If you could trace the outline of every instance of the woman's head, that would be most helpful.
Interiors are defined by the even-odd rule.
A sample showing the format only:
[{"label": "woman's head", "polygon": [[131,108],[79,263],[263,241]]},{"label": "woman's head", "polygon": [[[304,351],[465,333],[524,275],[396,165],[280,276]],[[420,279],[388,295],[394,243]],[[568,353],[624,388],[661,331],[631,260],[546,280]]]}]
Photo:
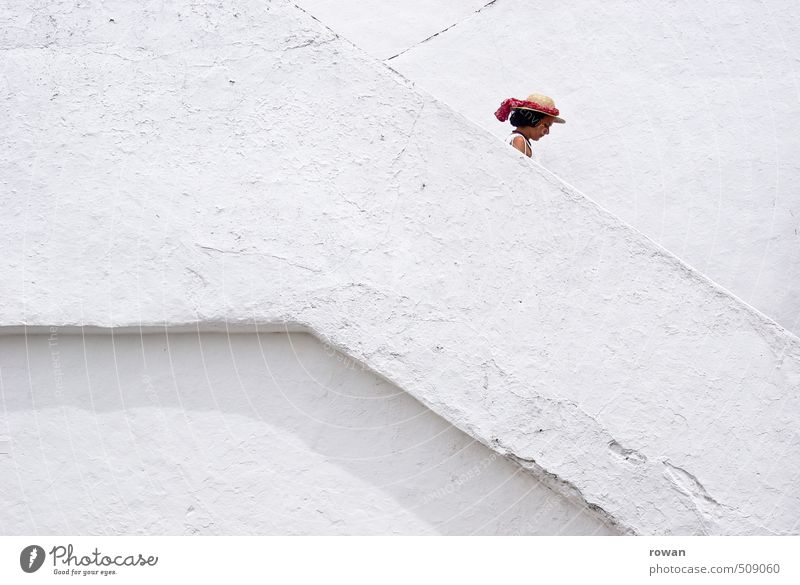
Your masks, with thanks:
[{"label": "woman's head", "polygon": [[527,109],[514,109],[509,120],[511,124],[516,127],[518,131],[531,140],[537,141],[544,136],[548,134],[551,126],[556,120],[553,116]]},{"label": "woman's head", "polygon": [[550,97],[540,94],[530,94],[526,100],[511,98],[504,100],[495,114],[498,120],[504,121],[510,118],[510,122],[521,133],[530,139],[537,140],[548,134],[553,123],[566,123],[563,119],[559,117],[559,111]]}]

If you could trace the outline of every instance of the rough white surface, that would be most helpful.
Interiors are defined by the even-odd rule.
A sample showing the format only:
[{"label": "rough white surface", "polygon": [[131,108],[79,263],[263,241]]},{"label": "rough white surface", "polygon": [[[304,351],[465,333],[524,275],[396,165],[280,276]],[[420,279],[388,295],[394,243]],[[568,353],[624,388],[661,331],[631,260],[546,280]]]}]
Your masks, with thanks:
[{"label": "rough white surface", "polygon": [[297,4],[325,24],[334,24],[337,33],[356,41],[360,48],[382,59],[389,59],[416,44],[422,42],[457,22],[472,15],[488,4],[488,0],[404,0],[400,3],[386,0],[364,0],[344,2],[340,0],[303,0]]},{"label": "rough white surface", "polygon": [[796,533],[800,514],[797,485],[800,406],[800,341],[693,270],[466,119],[453,140],[454,111],[420,92],[292,6],[282,2],[249,2],[229,10],[206,4],[177,9],[154,2],[133,10],[105,2],[102,6],[23,8],[9,18],[22,26],[1,26],[4,62],[1,174],[5,191],[2,227],[5,253],[0,270],[0,323],[6,326],[270,323],[298,322],[395,383],[473,437],[549,479],[550,484],[601,509],[624,529],[641,533]]},{"label": "rough white surface", "polygon": [[554,493],[521,468],[459,431],[401,390],[359,367],[356,363],[306,334],[228,335],[220,333],[121,335],[67,335],[55,329],[46,335],[0,337],[0,366],[5,384],[1,435],[8,436],[6,454],[0,454],[0,526],[5,534],[613,534],[591,511]]},{"label": "rough white surface", "polygon": [[[431,12],[451,14],[441,33],[422,43],[414,39],[389,65],[471,120],[505,139],[511,128],[492,116],[504,97],[524,97],[536,90],[553,96],[568,122],[536,145],[535,156],[542,164],[706,275],[797,334],[800,330],[800,165],[797,154],[800,150],[800,13],[792,0],[722,4],[710,0],[632,3],[628,0],[583,0],[543,6],[523,0],[498,0],[481,11],[465,15],[459,0],[431,0]],[[348,8],[360,1],[337,2],[338,12],[323,9],[313,0],[299,2],[331,27],[380,58],[389,58],[379,39],[401,35],[395,10],[372,10],[352,21]],[[455,118],[449,134],[454,142],[459,139],[461,123]],[[399,4],[383,0],[386,7]]]}]

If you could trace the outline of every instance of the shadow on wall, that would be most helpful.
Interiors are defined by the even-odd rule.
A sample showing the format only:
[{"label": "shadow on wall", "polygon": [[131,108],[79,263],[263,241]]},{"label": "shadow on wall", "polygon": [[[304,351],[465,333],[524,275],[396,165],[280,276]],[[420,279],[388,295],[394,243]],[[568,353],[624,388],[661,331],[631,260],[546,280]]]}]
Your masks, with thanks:
[{"label": "shadow on wall", "polygon": [[410,396],[308,334],[224,334],[68,335],[54,331],[51,335],[0,336],[4,424],[0,428],[0,465],[3,506],[0,515],[4,533],[148,534],[614,534],[594,513],[557,495],[521,469],[456,429]]}]

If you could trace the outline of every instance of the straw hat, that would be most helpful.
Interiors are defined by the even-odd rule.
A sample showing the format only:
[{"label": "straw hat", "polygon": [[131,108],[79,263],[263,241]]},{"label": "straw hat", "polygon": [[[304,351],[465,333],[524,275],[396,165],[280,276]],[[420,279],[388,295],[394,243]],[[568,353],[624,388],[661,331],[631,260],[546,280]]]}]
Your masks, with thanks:
[{"label": "straw hat", "polygon": [[528,96],[527,100],[521,100],[514,98],[510,98],[505,100],[501,103],[500,107],[495,113],[496,118],[501,121],[507,121],[512,109],[520,109],[534,111],[554,117],[554,122],[564,124],[565,120],[559,117],[559,111],[555,106],[553,99],[541,94],[535,93]]},{"label": "straw hat", "polygon": [[538,112],[553,116],[555,123],[566,123],[564,119],[558,117],[559,111],[556,107],[554,101],[551,97],[542,94],[534,93],[528,96],[525,101],[529,103],[523,106],[512,107],[512,109],[518,109],[529,110]]}]

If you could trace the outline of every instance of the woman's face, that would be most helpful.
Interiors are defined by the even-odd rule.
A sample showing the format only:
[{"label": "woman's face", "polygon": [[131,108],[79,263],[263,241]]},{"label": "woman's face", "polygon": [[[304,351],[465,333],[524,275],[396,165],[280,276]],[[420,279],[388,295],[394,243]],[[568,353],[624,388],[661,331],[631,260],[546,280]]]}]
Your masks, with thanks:
[{"label": "woman's face", "polygon": [[554,122],[553,116],[545,116],[536,126],[531,128],[531,134],[530,139],[537,141],[544,136],[549,135],[550,128]]}]

